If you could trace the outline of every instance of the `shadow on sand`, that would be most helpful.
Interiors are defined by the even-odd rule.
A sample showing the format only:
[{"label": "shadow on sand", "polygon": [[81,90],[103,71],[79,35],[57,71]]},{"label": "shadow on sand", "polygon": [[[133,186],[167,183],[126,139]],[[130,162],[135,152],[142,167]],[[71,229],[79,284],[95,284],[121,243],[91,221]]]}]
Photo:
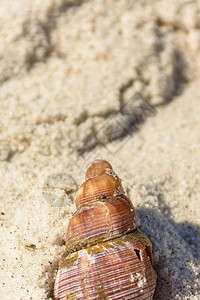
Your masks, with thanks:
[{"label": "shadow on sand", "polygon": [[190,296],[194,295],[198,296],[197,285],[198,287],[197,278],[197,270],[195,266],[199,260],[198,253],[198,233],[200,229],[199,226],[189,223],[190,222],[179,223],[174,220],[172,216],[171,210],[164,201],[162,195],[157,196],[158,202],[156,206],[148,204],[148,208],[140,208],[137,212],[139,227],[150,239],[153,245],[154,267],[158,277],[157,280],[157,286],[154,298],[154,300],[189,299]]}]

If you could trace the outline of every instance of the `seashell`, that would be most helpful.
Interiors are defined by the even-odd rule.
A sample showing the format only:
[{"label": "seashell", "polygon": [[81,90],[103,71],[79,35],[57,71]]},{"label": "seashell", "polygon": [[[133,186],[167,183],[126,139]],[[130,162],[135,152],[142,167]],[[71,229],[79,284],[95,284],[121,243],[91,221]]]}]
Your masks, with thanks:
[{"label": "seashell", "polygon": [[86,172],[86,180],[81,186],[78,191],[76,199],[76,204],[77,210],[70,221],[68,227],[66,237],[66,258],[60,264],[55,283],[54,292],[54,300],[67,299],[77,299],[81,300],[88,299],[94,300],[103,299],[136,299],[141,300],[148,299],[152,299],[156,285],[156,274],[152,266],[153,261],[152,254],[152,246],[150,241],[137,227],[135,210],[130,200],[125,196],[120,180],[114,172],[111,165],[107,162],[102,160],[95,160]]}]

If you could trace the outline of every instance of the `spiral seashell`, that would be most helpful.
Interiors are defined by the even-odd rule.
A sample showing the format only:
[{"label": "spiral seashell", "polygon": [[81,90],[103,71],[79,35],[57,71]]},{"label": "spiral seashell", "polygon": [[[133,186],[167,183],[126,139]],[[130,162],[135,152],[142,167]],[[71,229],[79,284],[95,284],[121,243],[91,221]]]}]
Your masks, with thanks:
[{"label": "spiral seashell", "polygon": [[114,172],[111,165],[107,162],[102,160],[95,160],[86,172],[86,180],[81,186],[78,191],[76,199],[77,210],[70,221],[68,227],[66,237],[66,257],[60,264],[56,279],[54,290],[54,300],[67,299],[78,299],[82,300],[87,299],[136,299],[141,300],[148,299],[152,299],[156,284],[156,274],[152,266],[153,261],[152,254],[152,246],[149,240],[137,227],[135,210],[130,200],[125,196],[120,180]]}]

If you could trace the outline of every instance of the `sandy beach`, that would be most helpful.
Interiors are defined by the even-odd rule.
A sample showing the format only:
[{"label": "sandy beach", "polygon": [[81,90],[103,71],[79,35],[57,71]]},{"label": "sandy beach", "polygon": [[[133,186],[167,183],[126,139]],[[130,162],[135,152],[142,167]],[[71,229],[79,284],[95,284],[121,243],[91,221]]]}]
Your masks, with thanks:
[{"label": "sandy beach", "polygon": [[67,225],[75,209],[75,197],[77,188],[84,180],[85,171],[92,161],[97,158],[109,161],[122,181],[126,194],[131,200],[136,210],[139,228],[150,238],[153,247],[154,265],[158,278],[154,300],[197,300],[200,296],[198,277],[199,270],[200,222],[200,27],[200,1],[146,0],[137,1],[123,0],[116,1],[50,0],[41,1],[21,0],[14,1],[8,0],[0,4],[0,217],[1,224],[0,231],[0,300],[36,300],[53,299],[53,287],[60,259],[65,255],[65,236]]}]

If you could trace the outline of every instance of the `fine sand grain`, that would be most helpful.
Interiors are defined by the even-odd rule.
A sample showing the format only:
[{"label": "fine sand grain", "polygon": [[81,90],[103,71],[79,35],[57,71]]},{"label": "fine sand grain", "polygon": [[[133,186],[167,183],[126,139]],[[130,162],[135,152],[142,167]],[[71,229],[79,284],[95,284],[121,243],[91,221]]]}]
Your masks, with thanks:
[{"label": "fine sand grain", "polygon": [[139,228],[151,239],[153,246],[154,264],[158,277],[157,287],[154,299],[159,300],[186,299],[199,300],[198,280],[200,239],[199,241],[200,191],[200,6],[200,1],[170,0],[161,1],[99,0],[92,1],[36,0],[2,0],[0,7],[0,218],[1,223],[0,232],[0,300],[53,299],[53,284],[60,259],[65,253],[65,234],[68,222],[75,210],[74,198],[76,189],[84,179],[84,172],[94,158],[103,158],[109,161],[121,179],[126,192],[136,208]]}]

